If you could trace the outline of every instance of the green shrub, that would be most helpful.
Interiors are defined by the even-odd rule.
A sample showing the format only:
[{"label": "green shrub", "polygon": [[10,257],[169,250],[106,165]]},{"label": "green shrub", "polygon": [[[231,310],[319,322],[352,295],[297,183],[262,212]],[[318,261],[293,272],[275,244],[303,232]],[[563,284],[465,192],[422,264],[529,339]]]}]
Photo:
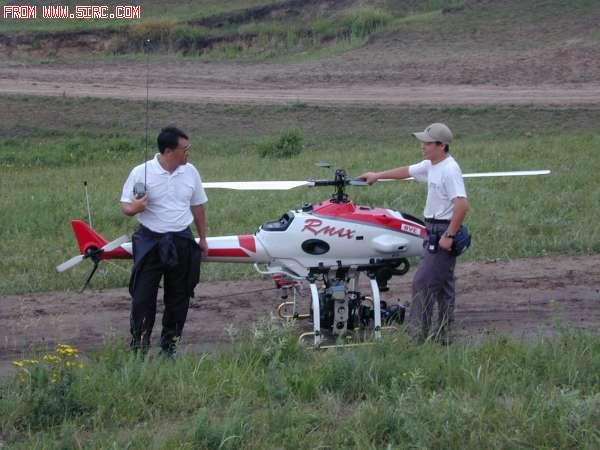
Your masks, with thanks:
[{"label": "green shrub", "polygon": [[378,8],[366,8],[353,11],[344,18],[343,23],[344,27],[348,29],[352,38],[357,38],[361,39],[384,28],[388,24],[393,21],[393,16],[386,11]]},{"label": "green shrub", "polygon": [[297,128],[291,128],[283,131],[278,138],[269,138],[262,141],[257,144],[258,151],[261,157],[266,158],[288,158],[299,155],[302,151],[304,146],[303,143],[304,139],[302,130]]}]

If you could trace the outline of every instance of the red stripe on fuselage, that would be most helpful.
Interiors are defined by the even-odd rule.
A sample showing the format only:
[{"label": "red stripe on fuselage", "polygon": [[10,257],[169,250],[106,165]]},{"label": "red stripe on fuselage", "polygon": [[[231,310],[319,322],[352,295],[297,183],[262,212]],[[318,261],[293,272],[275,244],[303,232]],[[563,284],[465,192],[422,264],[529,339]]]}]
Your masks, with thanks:
[{"label": "red stripe on fuselage", "polygon": [[244,257],[248,258],[249,256],[243,249],[237,248],[231,249],[209,249],[207,257]]},{"label": "red stripe on fuselage", "polygon": [[420,230],[420,237],[426,237],[426,228],[422,225],[407,219],[402,219],[392,216],[386,209],[356,206],[353,202],[341,203],[336,203],[330,200],[316,205],[313,210],[314,215],[336,219],[345,220],[356,223],[363,223],[369,225],[374,225],[391,229],[403,233],[415,236],[416,234],[402,229],[402,225],[405,224]]},{"label": "red stripe on fuselage", "polygon": [[244,248],[248,250],[253,253],[256,253],[256,246],[254,238],[254,236],[250,235],[240,235],[242,236],[238,236],[240,247]]}]

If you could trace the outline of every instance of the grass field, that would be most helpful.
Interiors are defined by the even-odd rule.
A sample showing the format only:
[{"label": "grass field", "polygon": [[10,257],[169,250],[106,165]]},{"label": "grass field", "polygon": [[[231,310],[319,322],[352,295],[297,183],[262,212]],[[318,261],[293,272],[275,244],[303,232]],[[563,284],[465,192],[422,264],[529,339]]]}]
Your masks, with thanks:
[{"label": "grass field", "polygon": [[[354,175],[420,160],[419,144],[409,135],[433,121],[447,121],[458,136],[452,150],[465,172],[552,169],[553,175],[545,177],[467,180],[472,209],[468,221],[476,240],[465,258],[478,260],[564,254],[582,254],[600,251],[600,222],[596,204],[600,187],[595,178],[600,166],[597,151],[600,141],[596,128],[600,115],[600,108],[564,109],[525,107],[435,108],[320,107],[295,104],[287,106],[213,106],[151,103],[151,143],[160,126],[175,122],[189,132],[193,146],[191,161],[197,165],[205,181],[329,178],[331,173],[314,165],[318,161],[328,161]],[[134,230],[136,221],[121,214],[118,205],[122,185],[131,167],[142,161],[144,145],[144,102],[62,98],[34,98],[6,96],[2,100],[5,106],[0,113],[0,208],[1,294],[79,288],[89,267],[85,264],[58,276],[53,267],[78,252],[69,224],[71,219],[87,219],[83,181],[88,181],[94,227],[109,240]],[[253,233],[259,225],[306,201],[316,202],[329,197],[329,190],[297,189],[289,192],[244,193],[216,190],[209,192],[208,217],[210,236]],[[350,190],[351,197],[359,203],[389,207],[420,216],[424,205],[425,187],[414,183],[394,183]],[[294,126],[302,130],[305,150],[299,155],[289,159],[261,159],[257,144]],[[96,288],[125,286],[130,263],[104,264],[93,282]],[[253,276],[251,268],[243,265],[206,264],[201,277],[206,280]]]},{"label": "grass field", "polygon": [[163,449],[348,448],[371,449],[412,448],[445,449],[522,448],[551,449],[592,449],[600,446],[600,361],[595,357],[600,351],[600,338],[595,334],[563,332],[551,340],[540,337],[527,344],[496,336],[484,342],[464,342],[446,348],[433,344],[415,346],[401,334],[389,337],[374,346],[325,352],[311,352],[298,346],[294,330],[265,325],[217,354],[188,354],[168,363],[159,357],[137,359],[109,339],[102,349],[77,359],[75,350],[65,346],[52,353],[31,356],[40,362],[24,361],[17,377],[0,380],[0,443],[15,449]]}]

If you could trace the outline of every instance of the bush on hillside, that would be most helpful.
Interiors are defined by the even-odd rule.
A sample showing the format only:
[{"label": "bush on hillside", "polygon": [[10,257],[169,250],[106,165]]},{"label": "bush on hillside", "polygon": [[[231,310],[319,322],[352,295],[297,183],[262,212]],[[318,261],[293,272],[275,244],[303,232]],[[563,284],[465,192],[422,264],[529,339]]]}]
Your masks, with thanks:
[{"label": "bush on hillside", "polygon": [[278,138],[268,138],[258,143],[257,146],[258,151],[261,157],[266,158],[289,158],[298,155],[302,152],[304,145],[303,143],[304,139],[302,130],[298,128],[292,128],[282,131]]}]

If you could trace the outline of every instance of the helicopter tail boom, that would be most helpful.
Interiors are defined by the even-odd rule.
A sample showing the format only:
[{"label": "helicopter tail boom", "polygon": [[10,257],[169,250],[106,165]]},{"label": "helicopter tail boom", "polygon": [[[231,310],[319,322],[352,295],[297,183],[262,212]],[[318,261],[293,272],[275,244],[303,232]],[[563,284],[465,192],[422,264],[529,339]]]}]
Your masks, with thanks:
[{"label": "helicopter tail boom", "polygon": [[203,257],[203,261],[226,262],[255,263],[268,263],[273,259],[269,256],[261,242],[253,235],[235,235],[231,236],[210,237],[206,239],[209,247],[207,256]]},{"label": "helicopter tail boom", "polygon": [[[270,262],[271,258],[260,241],[253,235],[232,235],[232,236],[207,237],[209,248],[207,256],[203,257],[204,261],[255,263],[265,263]],[[107,245],[108,241],[82,220],[73,220],[71,224],[82,256],[93,250],[100,249],[104,250],[97,255],[99,260],[112,259],[131,258],[133,253],[132,244],[128,239],[119,239],[118,246]]]}]

